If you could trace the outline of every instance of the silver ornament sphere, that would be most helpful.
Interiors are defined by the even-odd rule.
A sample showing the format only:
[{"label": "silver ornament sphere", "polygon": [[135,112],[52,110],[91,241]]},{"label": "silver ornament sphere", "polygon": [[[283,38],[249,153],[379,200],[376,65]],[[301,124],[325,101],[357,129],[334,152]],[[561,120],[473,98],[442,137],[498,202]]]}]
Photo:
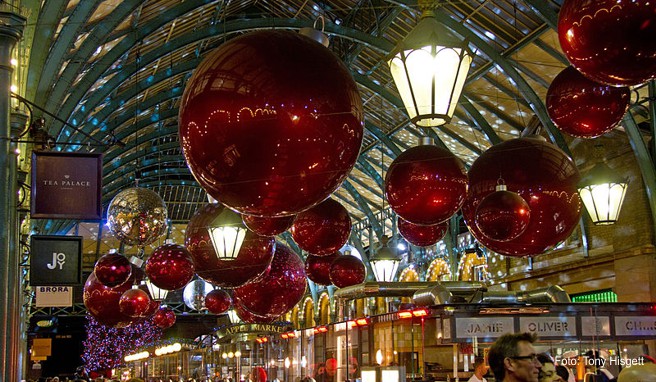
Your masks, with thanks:
[{"label": "silver ornament sphere", "polygon": [[186,285],[183,291],[183,300],[186,306],[193,310],[200,311],[206,309],[205,304],[205,298],[209,292],[215,289],[213,285],[202,280],[194,280]]},{"label": "silver ornament sphere", "polygon": [[153,191],[145,188],[136,187],[123,190],[114,197],[108,208],[107,219],[110,232],[120,241],[127,245],[143,247],[153,242],[166,231],[167,225],[167,209],[165,204],[161,197]]}]

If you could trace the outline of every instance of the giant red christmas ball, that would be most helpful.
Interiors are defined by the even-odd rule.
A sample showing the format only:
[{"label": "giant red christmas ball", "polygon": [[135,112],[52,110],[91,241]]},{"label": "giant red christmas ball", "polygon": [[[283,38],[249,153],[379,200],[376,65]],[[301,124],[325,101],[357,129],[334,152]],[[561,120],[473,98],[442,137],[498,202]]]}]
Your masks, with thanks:
[{"label": "giant red christmas ball", "polygon": [[[526,137],[509,140],[491,147],[473,162],[469,172],[470,187],[467,199],[462,208],[463,215],[471,233],[480,243],[492,251],[507,255],[519,256],[540,254],[555,246],[569,236],[578,223],[581,213],[581,203],[576,187],[580,177],[574,162],[563,152],[555,146],[538,137]],[[491,239],[481,233],[475,222],[476,210],[483,199],[495,190],[499,176],[503,179],[508,189],[518,193],[528,204],[531,215],[529,224],[524,232],[513,240],[501,241]]]},{"label": "giant red christmas ball", "polygon": [[121,313],[130,317],[137,318],[145,317],[150,310],[152,301],[146,292],[137,288],[133,288],[124,292],[119,299],[119,309]]},{"label": "giant red christmas ball", "polygon": [[331,254],[323,256],[308,255],[305,262],[305,269],[307,278],[320,285],[331,285],[332,283],[330,279],[330,271],[332,263],[341,253],[337,251]]},{"label": "giant red christmas ball", "polygon": [[351,229],[351,221],[347,210],[338,202],[330,198],[308,210],[298,214],[290,230],[292,236],[294,240],[300,248],[314,255],[328,255],[337,251],[347,242]]},{"label": "giant red christmas ball", "polygon": [[238,256],[232,260],[218,258],[208,230],[216,218],[226,208],[218,204],[209,204],[197,211],[188,224],[185,234],[185,244],[191,255],[198,276],[208,282],[222,288],[235,288],[252,281],[264,273],[269,266],[273,258],[275,243],[274,238],[261,236],[248,231],[241,246]]},{"label": "giant red christmas ball", "polygon": [[250,283],[235,289],[233,297],[240,304],[250,312],[257,315],[266,317],[279,316],[293,308],[300,300],[305,292],[307,283],[303,262],[298,255],[282,243],[277,242],[274,257],[269,274],[259,281]]},{"label": "giant red christmas ball", "polygon": [[171,308],[167,306],[163,306],[152,316],[153,323],[161,329],[165,329],[169,328],[175,324],[176,318],[175,314]]},{"label": "giant red christmas ball", "polygon": [[102,256],[96,263],[94,269],[94,273],[98,281],[108,287],[114,287],[125,283],[132,274],[132,265],[126,257],[118,253],[109,253]]},{"label": "giant red christmas ball", "polygon": [[278,30],[265,30],[246,34],[222,44],[201,63],[188,82],[181,102],[179,116],[179,133],[183,152],[190,170],[203,188],[218,201],[243,214],[263,216],[279,216],[292,215],[316,205],[336,190],[350,172],[358,156],[363,136],[363,115],[361,99],[356,84],[345,65],[334,53],[312,40],[295,32]]},{"label": "giant red christmas ball", "polygon": [[475,214],[475,223],[482,234],[491,239],[502,242],[515,239],[525,231],[529,224],[530,220],[530,209],[527,202],[518,194],[514,192],[506,190],[498,190],[491,193],[482,199],[477,208]]},{"label": "giant red christmas ball", "polygon": [[656,76],[656,14],[653,1],[645,0],[565,0],[561,6],[558,22],[558,34],[561,47],[572,65],[591,80],[615,86],[630,86],[640,84]]},{"label": "giant red christmas ball", "polygon": [[400,234],[410,243],[416,246],[423,247],[433,245],[443,238],[449,227],[448,221],[433,225],[417,225],[398,217],[397,222],[397,226]]},{"label": "giant red christmas ball", "polygon": [[253,313],[249,311],[241,304],[235,301],[234,306],[235,312],[242,321],[246,323],[271,323],[275,321],[280,316],[273,315],[269,315],[261,316]]},{"label": "giant red christmas ball", "polygon": [[552,82],[547,93],[546,104],[549,115],[557,127],[562,131],[573,136],[584,138],[593,138],[601,135],[613,129],[620,121],[628,109],[630,98],[630,89],[626,87],[615,87],[590,80],[584,76],[574,68],[570,66],[562,71]]},{"label": "giant red christmas ball", "polygon": [[165,244],[155,249],[155,250],[147,260],[145,266],[145,272],[151,282],[159,288],[167,290],[173,290],[181,288],[188,284],[194,276],[195,268],[189,252],[186,248],[180,245],[172,244]]},{"label": "giant red christmas ball", "polygon": [[224,290],[220,289],[214,289],[208,293],[205,297],[205,306],[208,310],[210,312],[214,314],[223,314],[229,309],[232,304],[232,299],[230,295]]},{"label": "giant red christmas ball", "polygon": [[294,215],[289,216],[271,217],[262,217],[251,215],[242,215],[243,221],[247,228],[258,235],[267,236],[274,236],[280,234],[290,228],[294,221],[295,217]]},{"label": "giant red christmas ball", "polygon": [[330,272],[330,279],[333,284],[339,288],[345,287],[362,283],[366,277],[366,270],[365,266],[361,260],[354,256],[348,255],[343,255],[336,258],[331,265]]},{"label": "giant red christmas ball", "polygon": [[400,154],[391,164],[385,178],[385,191],[391,207],[400,217],[414,224],[427,225],[432,225],[447,221],[463,204],[467,191],[467,175],[463,162],[449,151],[434,145],[419,145],[411,148]]},{"label": "giant red christmas ball", "polygon": [[119,301],[123,293],[132,287],[132,282],[127,282],[114,288],[110,288],[99,282],[94,273],[91,273],[85,283],[83,290],[83,300],[88,312],[101,324],[112,327],[124,327],[130,325],[134,319],[120,312],[119,307]]}]

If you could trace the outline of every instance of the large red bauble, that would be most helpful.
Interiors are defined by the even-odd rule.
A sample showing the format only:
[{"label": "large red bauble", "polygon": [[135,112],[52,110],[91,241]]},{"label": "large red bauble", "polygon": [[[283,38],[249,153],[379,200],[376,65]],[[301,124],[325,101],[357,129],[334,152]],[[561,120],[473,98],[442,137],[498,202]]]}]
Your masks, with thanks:
[{"label": "large red bauble", "polygon": [[615,86],[630,86],[640,84],[656,76],[656,14],[653,1],[645,0],[565,0],[560,10],[558,22],[558,33],[561,47],[572,65],[591,80]]},{"label": "large red bauble", "polygon": [[433,245],[443,238],[449,227],[448,221],[433,225],[417,225],[398,217],[397,222],[397,226],[400,234],[410,243],[416,246],[423,247]]},{"label": "large red bauble", "polygon": [[584,138],[593,138],[601,135],[613,129],[620,121],[628,109],[630,98],[630,89],[626,87],[615,87],[590,80],[585,77],[573,67],[570,66],[562,71],[552,82],[547,93],[546,104],[549,115],[557,127],[562,131],[573,136]]},{"label": "large red bauble", "polygon": [[250,312],[257,315],[269,317],[273,316],[277,317],[290,310],[299,302],[305,292],[307,283],[303,260],[283,243],[277,242],[274,257],[269,274],[257,282],[250,283],[235,289],[233,297],[240,304]]},{"label": "large red bauble", "polygon": [[125,283],[130,277],[132,273],[132,265],[126,257],[118,253],[109,253],[102,256],[96,263],[94,269],[94,273],[98,281],[108,287],[114,287]]},{"label": "large red bauble", "polygon": [[298,214],[290,230],[292,237],[301,249],[318,256],[331,254],[338,250],[347,242],[351,229],[351,221],[347,210],[338,202],[330,198],[308,210]]},{"label": "large red bauble", "polygon": [[180,245],[172,244],[165,244],[155,249],[155,250],[147,260],[145,266],[145,272],[151,282],[159,288],[167,290],[173,290],[181,288],[188,284],[194,276],[195,268],[189,252],[186,248]]},{"label": "large red bauble", "polygon": [[272,315],[267,315],[263,316],[257,315],[247,310],[244,306],[237,302],[234,303],[234,308],[237,315],[243,322],[248,323],[271,323],[275,321],[280,316]]},{"label": "large red bauble", "polygon": [[134,319],[121,313],[119,309],[119,301],[123,293],[132,287],[132,282],[127,282],[114,288],[110,288],[99,282],[94,273],[91,273],[85,283],[83,293],[83,300],[88,312],[102,325],[119,328],[128,326],[132,323]]},{"label": "large red bauble", "polygon": [[[520,256],[540,254],[553,247],[567,238],[578,223],[581,213],[581,203],[576,187],[580,177],[574,162],[563,152],[553,145],[538,137],[526,137],[509,140],[491,147],[474,161],[469,172],[470,187],[467,199],[462,208],[463,215],[471,233],[481,244],[491,250],[505,255]],[[529,224],[525,231],[515,239],[503,242],[491,239],[482,234],[475,222],[476,209],[484,198],[495,191],[499,176],[503,179],[508,189],[518,193],[529,205],[531,216]]]},{"label": "large red bauble", "polygon": [[135,318],[141,318],[146,316],[150,310],[152,301],[146,292],[137,288],[133,288],[124,292],[119,299],[119,309],[122,314]]},{"label": "large red bauble", "polygon": [[250,215],[243,215],[242,217],[243,221],[247,228],[258,235],[267,236],[274,236],[280,234],[290,228],[294,221],[295,217],[294,215],[277,217],[261,217]]},{"label": "large red bauble", "polygon": [[253,378],[253,382],[267,382],[267,373],[265,369],[261,367],[257,367],[253,368],[252,374]]},{"label": "large red bauble", "polygon": [[163,306],[152,316],[153,323],[161,329],[165,329],[169,328],[175,324],[176,318],[175,314],[171,308],[167,306]]},{"label": "large red bauble", "polygon": [[342,256],[340,252],[336,252],[325,256],[308,255],[305,262],[305,269],[307,278],[320,285],[331,285],[332,283],[330,279],[330,271],[332,263],[338,256]]},{"label": "large red bauble", "polygon": [[411,148],[400,154],[391,164],[385,178],[385,192],[392,208],[400,217],[414,224],[427,225],[434,225],[445,221],[460,209],[465,199],[467,191],[467,175],[463,162],[449,151],[434,145],[419,145]]},{"label": "large red bauble", "polygon": [[210,312],[214,314],[223,314],[229,309],[232,304],[232,299],[230,295],[224,290],[218,289],[214,289],[205,296],[205,306],[208,310]]},{"label": "large red bauble", "polygon": [[204,59],[188,82],[181,103],[179,115],[179,133],[183,152],[190,170],[203,188],[218,201],[243,214],[263,216],[284,216],[296,214],[319,203],[335,191],[348,175],[358,157],[363,135],[363,109],[357,86],[346,67],[336,55],[311,39],[291,31],[268,30],[249,33],[224,43]]},{"label": "large red bauble", "polygon": [[197,211],[188,224],[185,234],[185,244],[191,255],[198,276],[218,287],[232,289],[252,281],[262,274],[269,266],[273,258],[275,242],[273,237],[260,236],[248,231],[243,242],[237,258],[233,260],[220,260],[216,254],[209,233],[208,228],[225,207],[218,204],[209,204]]},{"label": "large red bauble", "polygon": [[502,242],[512,240],[518,237],[525,231],[529,224],[530,220],[530,209],[527,202],[518,194],[514,192],[505,190],[498,190],[489,194],[480,201],[475,213],[475,222],[477,227],[482,234],[488,238]]},{"label": "large red bauble", "polygon": [[348,255],[343,255],[336,258],[331,265],[330,271],[329,273],[331,282],[339,288],[355,285],[364,282],[366,275],[366,270],[365,266],[361,260],[354,256]]}]

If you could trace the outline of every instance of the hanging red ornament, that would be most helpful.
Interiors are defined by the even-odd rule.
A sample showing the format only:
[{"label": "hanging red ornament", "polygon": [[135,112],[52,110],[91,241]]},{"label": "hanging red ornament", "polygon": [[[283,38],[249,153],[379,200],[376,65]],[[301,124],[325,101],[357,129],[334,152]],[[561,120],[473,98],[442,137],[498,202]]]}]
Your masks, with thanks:
[{"label": "hanging red ornament", "polygon": [[[470,187],[467,199],[462,208],[463,215],[471,233],[481,244],[491,250],[505,255],[520,256],[540,254],[555,246],[569,236],[578,223],[581,213],[581,202],[576,187],[580,177],[574,162],[562,151],[540,137],[526,137],[509,140],[491,147],[474,161],[469,172]],[[529,224],[523,233],[513,240],[505,241],[494,240],[482,234],[476,223],[476,210],[483,199],[495,191],[497,180],[501,175],[508,188],[520,195],[528,204],[531,216]]]},{"label": "hanging red ornament", "polygon": [[260,217],[252,215],[242,215],[243,221],[247,228],[258,235],[267,236],[274,236],[280,234],[290,228],[294,221],[296,215],[276,217]]},{"label": "hanging red ornament", "polygon": [[224,290],[218,289],[214,289],[205,296],[205,306],[211,313],[216,315],[225,313],[229,309],[232,304],[232,299],[230,295]]},{"label": "hanging red ornament", "polygon": [[262,367],[257,366],[253,368],[253,374],[252,372],[253,377],[253,381],[251,382],[267,382],[267,378],[268,376],[266,370]]},{"label": "hanging red ornament", "polygon": [[385,193],[393,210],[403,219],[415,224],[424,225],[434,225],[445,221],[460,209],[466,196],[467,188],[467,175],[463,162],[449,151],[434,145],[419,145],[411,148],[400,154],[391,164],[385,178]]},{"label": "hanging red ornament", "polygon": [[274,322],[280,316],[272,315],[267,315],[261,316],[253,313],[249,311],[241,304],[235,301],[233,306],[237,315],[243,322],[248,323],[262,323],[260,324],[270,323]]},{"label": "hanging red ornament", "polygon": [[153,323],[161,329],[165,329],[169,328],[175,324],[176,318],[175,314],[171,308],[167,306],[163,306],[152,316]]},{"label": "hanging red ornament", "polygon": [[332,283],[339,288],[341,288],[358,284],[363,283],[366,277],[366,270],[365,266],[361,260],[354,256],[348,255],[338,256],[332,263],[329,274]]},{"label": "hanging red ornament", "polygon": [[118,253],[114,252],[103,255],[96,263],[94,269],[94,273],[98,281],[108,287],[114,287],[125,283],[130,277],[132,273],[132,265],[126,257]]},{"label": "hanging red ornament", "polygon": [[119,309],[119,301],[123,293],[132,287],[132,282],[127,282],[114,288],[111,288],[99,282],[94,273],[91,273],[85,283],[83,291],[83,300],[88,312],[100,323],[106,326],[119,328],[128,326],[132,323],[134,319],[121,313]]},{"label": "hanging red ornament", "polygon": [[546,104],[549,115],[557,127],[562,131],[573,136],[584,138],[593,138],[601,135],[613,129],[620,121],[628,109],[630,98],[630,89],[626,87],[615,87],[599,83],[588,79],[574,68],[570,66],[558,74],[551,84],[547,93]]},{"label": "hanging red ornament", "polygon": [[144,317],[144,318],[148,318],[153,316],[158,310],[160,307],[160,302],[151,298],[151,300],[148,309],[145,314]]},{"label": "hanging red ornament", "polygon": [[193,278],[195,270],[191,255],[186,248],[180,245],[172,244],[165,244],[155,249],[151,255],[147,260],[145,266],[145,272],[149,279],[156,287],[167,290],[175,290],[184,287]]},{"label": "hanging red ornament", "polygon": [[331,254],[323,256],[308,255],[305,262],[305,269],[307,278],[320,285],[331,285],[332,283],[330,279],[330,271],[332,263],[341,253],[337,251]]},{"label": "hanging red ornament", "polygon": [[363,112],[358,87],[344,64],[334,53],[312,40],[295,32],[278,30],[267,30],[249,33],[222,44],[205,58],[187,83],[180,107],[179,118],[179,132],[182,149],[189,168],[202,187],[219,202],[243,214],[263,216],[283,216],[292,215],[316,205],[335,191],[348,175],[358,157],[363,135]]},{"label": "hanging red ornament", "polygon": [[124,292],[121,296],[118,303],[120,312],[127,316],[135,318],[141,318],[146,316],[150,308],[150,305],[152,301],[147,293],[140,289],[136,288],[131,288]]},{"label": "hanging red ornament", "polygon": [[337,251],[347,242],[351,229],[351,221],[347,210],[338,202],[333,199],[329,198],[308,210],[298,214],[290,230],[292,237],[300,248],[312,254],[319,256],[332,254]]},{"label": "hanging red ornament", "polygon": [[503,242],[515,239],[521,235],[529,225],[530,219],[530,209],[527,202],[518,194],[507,190],[506,184],[498,184],[495,191],[489,194],[480,201],[475,213],[475,224],[482,234],[493,240]]},{"label": "hanging red ornament", "polygon": [[275,244],[275,238],[260,236],[247,231],[236,258],[232,259],[220,259],[217,255],[209,230],[219,215],[224,211],[225,207],[218,204],[209,204],[197,211],[191,219],[185,233],[185,244],[191,255],[198,276],[218,287],[232,289],[253,281],[264,273],[272,262]]},{"label": "hanging red ornament", "polygon": [[277,242],[274,257],[269,274],[260,281],[250,283],[235,289],[233,297],[240,304],[250,312],[260,316],[277,317],[290,310],[299,302],[305,292],[307,283],[303,262],[298,255],[282,243]]},{"label": "hanging red ornament", "polygon": [[653,2],[640,0],[565,0],[560,9],[558,24],[558,34],[561,47],[571,64],[588,78],[594,81],[615,86],[631,86],[640,84],[656,77],[656,20]]},{"label": "hanging red ornament", "polygon": [[448,221],[433,225],[418,225],[407,221],[400,217],[397,218],[397,226],[400,234],[410,243],[416,246],[423,247],[433,245],[443,238],[448,230],[449,225]]}]

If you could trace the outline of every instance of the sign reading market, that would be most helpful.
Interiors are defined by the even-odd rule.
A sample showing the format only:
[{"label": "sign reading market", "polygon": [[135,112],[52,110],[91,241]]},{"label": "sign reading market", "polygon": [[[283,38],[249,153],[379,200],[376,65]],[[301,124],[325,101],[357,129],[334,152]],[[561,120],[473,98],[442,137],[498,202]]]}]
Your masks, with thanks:
[{"label": "sign reading market", "polygon": [[270,333],[281,334],[289,329],[288,325],[278,324],[240,324],[221,329],[216,332],[217,337],[220,338],[237,334],[250,333]]}]

